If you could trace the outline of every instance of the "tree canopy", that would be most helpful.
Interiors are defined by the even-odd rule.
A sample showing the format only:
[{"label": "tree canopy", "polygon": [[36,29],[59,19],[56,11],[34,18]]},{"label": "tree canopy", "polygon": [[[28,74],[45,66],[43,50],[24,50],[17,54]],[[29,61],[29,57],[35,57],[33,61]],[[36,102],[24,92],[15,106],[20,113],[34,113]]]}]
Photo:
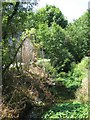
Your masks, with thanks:
[{"label": "tree canopy", "polygon": [[77,62],[81,61],[82,58],[88,54],[89,46],[89,39],[88,35],[89,31],[89,27],[88,25],[89,21],[88,20],[89,12],[85,12],[87,13],[83,13],[85,14],[83,15],[73,23],[68,25],[68,27],[66,29],[66,34],[68,35],[69,39],[68,43],[66,44],[68,44],[68,48],[71,53],[74,57],[75,61]]},{"label": "tree canopy", "polygon": [[42,23],[47,23],[49,28],[52,24],[54,22],[58,25],[59,25],[63,28],[65,28],[67,26],[68,22],[66,18],[65,18],[63,14],[60,10],[60,9],[54,6],[50,5],[46,5],[46,7],[42,8],[41,9],[37,11],[35,17],[36,15],[36,24],[37,22]]},{"label": "tree canopy", "polygon": [[28,16],[29,14],[29,18],[32,18],[30,19],[29,20],[31,20],[33,18],[31,17],[33,14],[31,10],[32,10],[33,6],[37,4],[37,2],[36,1],[32,1],[28,4],[29,3],[15,2],[6,2],[8,3],[4,2],[2,4],[2,35],[3,43],[2,41],[3,49],[3,63],[2,63],[4,67],[5,68],[9,67],[9,65],[13,62],[15,62],[12,60],[15,60],[16,53],[18,49],[20,44],[21,44],[22,39],[20,39],[20,38],[22,34],[27,28],[29,26],[29,28],[27,29],[30,29],[32,25],[32,22],[29,22],[29,25],[28,24]]},{"label": "tree canopy", "polygon": [[88,54],[89,45],[88,32],[88,19],[89,13],[87,12],[77,20],[73,23],[68,24],[68,22],[60,10],[54,6],[48,5],[45,6],[47,7],[42,8],[36,12],[30,11],[34,4],[31,5],[31,3],[29,6],[25,7],[24,3],[21,3],[17,2],[15,3],[3,3],[3,12],[2,10],[3,15],[2,20],[3,38],[4,42],[3,40],[3,65],[10,64],[10,61],[12,61],[13,55],[14,57],[17,50],[16,50],[21,42],[20,38],[23,32],[27,30],[28,31],[32,28],[36,29],[36,39],[35,37],[37,43],[42,44],[43,48],[45,51],[45,56],[51,59],[52,64],[60,71],[68,71],[72,62],[79,62],[84,56]]}]

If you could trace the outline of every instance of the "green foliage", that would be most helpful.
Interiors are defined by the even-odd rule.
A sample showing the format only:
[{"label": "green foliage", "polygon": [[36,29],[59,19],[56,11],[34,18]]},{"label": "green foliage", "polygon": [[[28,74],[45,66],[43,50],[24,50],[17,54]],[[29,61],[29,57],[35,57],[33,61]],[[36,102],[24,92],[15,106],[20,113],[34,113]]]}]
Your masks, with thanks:
[{"label": "green foliage", "polygon": [[89,12],[85,12],[87,13],[83,13],[85,14],[83,15],[73,23],[70,23],[66,29],[66,33],[68,37],[69,40],[67,42],[67,46],[70,52],[74,57],[75,61],[78,62],[78,61],[80,62],[83,57],[86,56],[89,49],[89,39],[88,35],[89,31],[88,20],[88,15],[90,14]]},{"label": "green foliage", "polygon": [[[37,32],[37,40],[42,43],[43,48],[44,46],[46,57],[47,57],[52,60],[51,61],[51,62],[58,71],[58,72],[65,71],[63,72],[68,72],[71,68],[72,61],[77,63],[81,61],[81,59],[87,55],[89,48],[88,28],[88,20],[87,22],[88,14],[90,13],[86,12],[86,13],[73,23],[69,24],[67,28],[65,30],[63,29],[54,21],[50,27],[48,27],[48,23],[47,22],[45,23],[41,22],[41,24],[39,24]],[[44,20],[44,18],[41,19]],[[41,15],[43,15],[42,13]]]},{"label": "green foliage", "polygon": [[68,50],[66,46],[65,39],[66,35],[65,37],[65,33],[64,29],[63,29],[58,25],[55,23],[53,23],[51,27],[48,27],[47,24],[42,24],[39,26],[39,30],[37,32],[37,38],[39,42],[42,42],[42,44],[45,50],[46,57],[50,58],[51,59],[51,63],[55,66],[58,71],[68,71],[69,68],[70,70],[70,64],[72,60],[73,62],[73,57],[71,53]]},{"label": "green foliage", "polygon": [[71,102],[69,103],[62,103],[64,104],[61,103],[57,104],[50,109],[49,111],[44,114],[43,119],[44,120],[56,119],[54,120],[61,118],[59,119],[64,119],[62,118],[66,119],[70,118],[69,119],[71,118],[76,120],[80,119],[84,119],[84,120],[88,118],[88,105],[86,104],[82,104],[79,102]]},{"label": "green foliage", "polygon": [[86,77],[87,75],[88,61],[89,60],[87,57],[83,59],[82,60],[81,62],[77,64],[73,64],[72,66],[72,70],[68,73],[62,72],[59,74],[58,74],[56,79],[54,80],[58,81],[62,81],[62,82],[65,86],[71,90],[76,90],[79,86],[80,88],[81,82],[82,84],[82,79]]},{"label": "green foliage", "polygon": [[[3,2],[2,7],[3,5],[2,14],[3,14],[2,19],[2,37],[3,39],[2,44],[3,48],[2,53],[3,53],[2,60],[3,58],[2,65],[4,69],[7,65],[13,64],[10,61],[14,62],[16,60],[12,58],[14,58],[19,46],[22,42],[22,40],[31,34],[35,35],[34,37],[36,36],[33,41],[35,42],[34,46],[41,50],[42,48],[45,53],[45,59],[41,59],[41,61],[37,60],[37,62],[39,61],[38,65],[45,68],[45,71],[52,75],[55,80],[55,81],[59,81],[63,83],[65,87],[72,91],[74,91],[81,86],[82,80],[86,76],[88,65],[90,61],[86,58],[82,60],[82,62],[81,59],[87,55],[89,48],[89,44],[90,42],[88,38],[89,25],[88,21],[88,17],[90,14],[87,12],[77,20],[67,26],[67,21],[62,13],[59,9],[54,6],[48,6],[48,5],[44,8],[41,9],[35,13],[31,11],[33,4],[13,2],[15,3],[7,3]],[[20,102],[22,104],[21,100],[22,101],[26,104],[26,102],[30,102],[33,103],[33,98],[35,102],[37,102],[37,98],[43,95],[46,99],[51,97],[50,96],[49,92],[48,92],[50,88],[45,89],[43,84],[41,80],[37,85],[37,77],[32,73],[33,76],[29,79],[27,76],[27,80],[31,80],[30,81],[26,83],[26,75],[24,79],[24,77],[24,76],[19,77],[12,74],[13,78],[11,78],[12,76],[6,77],[8,76],[3,76],[7,80],[2,82],[5,88],[3,92],[5,95],[4,102],[8,104],[8,102],[9,102],[11,108],[15,107],[17,111],[18,106],[18,104],[21,109]],[[86,104],[82,104],[78,102],[71,102],[73,103],[57,104],[46,113],[43,117],[43,118],[48,120],[52,119],[67,118],[86,118],[88,117],[87,106]],[[53,91],[57,93],[57,91],[54,86]],[[16,86],[21,84],[22,81],[22,85],[23,86]],[[22,99],[25,97],[25,98],[24,102]],[[61,73],[56,76],[57,73]],[[15,103],[13,107],[13,105],[10,104]],[[64,90],[61,87],[62,91]],[[44,98],[41,99],[44,100]],[[9,101],[11,99],[10,103]],[[25,81],[24,83],[23,80]],[[42,86],[42,91],[41,89]],[[31,89],[32,91],[29,90]],[[16,92],[11,92],[14,91]],[[38,91],[39,93],[36,92]]]},{"label": "green foliage", "polygon": [[41,9],[37,11],[35,17],[36,15],[36,24],[39,25],[37,23],[41,24],[46,23],[48,23],[46,24],[50,27],[52,24],[54,22],[59,25],[63,28],[65,28],[67,25],[67,21],[62,13],[59,9],[60,8],[56,8],[55,6],[48,5],[47,4],[45,8],[41,8]]},{"label": "green foliage", "polygon": [[[3,61],[2,66],[3,64],[3,68],[4,68],[10,64],[13,59],[13,63],[15,59],[14,58],[19,45],[20,45],[23,39],[23,37],[21,40],[21,36],[24,30],[25,32],[25,29],[29,29],[30,30],[34,23],[35,22],[31,21],[33,17],[34,12],[30,11],[27,10],[31,10],[34,4],[35,6],[36,2],[33,0],[28,4],[26,3],[15,2],[7,3],[3,2],[2,5],[2,16],[3,14],[2,19],[2,37],[3,39],[2,44],[3,48],[2,52],[3,56],[2,57]],[[26,36],[26,34],[24,34],[24,39]],[[24,6],[26,5],[27,7]],[[31,4],[32,6],[30,6]]]}]

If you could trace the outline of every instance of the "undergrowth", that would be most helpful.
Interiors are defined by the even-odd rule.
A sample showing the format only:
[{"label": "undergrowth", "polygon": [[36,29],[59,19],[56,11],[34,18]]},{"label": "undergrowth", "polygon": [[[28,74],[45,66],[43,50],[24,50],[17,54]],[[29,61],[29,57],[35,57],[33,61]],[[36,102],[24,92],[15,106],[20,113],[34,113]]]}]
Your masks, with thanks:
[{"label": "undergrowth", "polygon": [[87,57],[83,59],[82,60],[81,62],[77,64],[73,63],[72,66],[72,70],[67,73],[63,72],[62,71],[59,75],[58,73],[56,80],[55,78],[55,81],[61,82],[68,88],[73,91],[74,91],[81,86],[81,85],[83,78],[85,78],[87,76],[88,62],[88,58]]},{"label": "undergrowth", "polygon": [[44,119],[42,120],[51,120],[52,119],[54,120],[61,119],[59,120],[64,119],[70,119],[71,118],[76,120],[81,119],[86,120],[88,117],[88,105],[86,104],[82,104],[79,102],[70,102],[68,103],[61,103],[57,104],[50,108],[50,110],[45,113],[42,118]]}]

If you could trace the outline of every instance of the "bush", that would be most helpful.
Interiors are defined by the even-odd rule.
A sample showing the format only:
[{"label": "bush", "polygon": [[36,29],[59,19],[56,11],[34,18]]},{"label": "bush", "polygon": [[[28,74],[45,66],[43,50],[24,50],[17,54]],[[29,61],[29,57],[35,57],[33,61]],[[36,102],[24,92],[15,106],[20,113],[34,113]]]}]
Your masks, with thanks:
[{"label": "bush", "polygon": [[43,115],[43,120],[45,120],[56,119],[54,120],[61,118],[61,119],[64,118],[64,119],[68,118],[72,118],[76,120],[80,119],[84,119],[85,120],[87,117],[88,119],[88,105],[86,104],[82,104],[79,102],[68,102],[70,103],[66,103],[60,104],[61,103],[54,105],[56,106],[54,106],[48,111]]},{"label": "bush", "polygon": [[68,72],[69,73],[62,72],[57,76],[56,81],[62,81],[62,82],[65,86],[71,90],[75,90],[80,87],[83,79],[84,78],[87,76],[88,60],[89,60],[87,57],[83,59],[82,60],[80,63],[76,64],[75,63],[72,67],[72,71]]}]

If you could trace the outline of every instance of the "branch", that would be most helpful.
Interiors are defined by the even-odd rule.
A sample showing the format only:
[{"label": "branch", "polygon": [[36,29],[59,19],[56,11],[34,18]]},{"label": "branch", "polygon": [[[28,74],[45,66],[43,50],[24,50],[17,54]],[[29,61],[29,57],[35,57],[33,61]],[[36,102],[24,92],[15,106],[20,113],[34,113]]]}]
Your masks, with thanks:
[{"label": "branch", "polygon": [[15,60],[15,59],[20,48],[22,47],[23,43],[26,39],[26,37],[21,43],[17,49],[14,55],[9,64],[7,64],[3,70],[3,75],[5,72]]},{"label": "branch", "polygon": [[11,15],[9,16],[8,17],[7,23],[6,24],[6,28],[3,34],[3,39],[7,39],[6,38],[8,32],[7,31],[8,26],[12,19],[15,15],[17,13],[18,9],[20,3],[18,2],[17,1],[14,7],[14,9]]}]

